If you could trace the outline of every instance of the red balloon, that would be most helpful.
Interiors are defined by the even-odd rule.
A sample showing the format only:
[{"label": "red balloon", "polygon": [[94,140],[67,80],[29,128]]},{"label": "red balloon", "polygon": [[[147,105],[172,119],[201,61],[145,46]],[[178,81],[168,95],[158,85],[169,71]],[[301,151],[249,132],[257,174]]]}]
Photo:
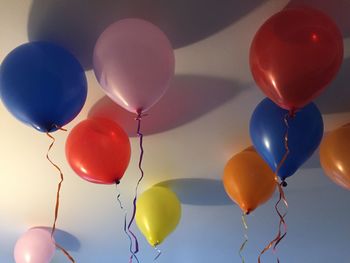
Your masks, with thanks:
[{"label": "red balloon", "polygon": [[256,34],[251,45],[250,52],[250,65],[253,76],[257,84],[267,96],[282,108],[293,111],[302,108],[320,94],[323,89],[331,82],[340,68],[343,58],[343,39],[340,31],[334,22],[325,14],[317,10],[309,8],[290,8],[281,11],[270,18],[262,25]]},{"label": "red balloon", "polygon": [[111,120],[95,118],[97,119],[88,119],[81,122],[73,128],[68,137],[66,143],[66,157],[71,167],[79,176],[88,181],[101,184],[109,184],[118,183],[123,176],[130,160],[130,142],[128,136],[121,127]]}]

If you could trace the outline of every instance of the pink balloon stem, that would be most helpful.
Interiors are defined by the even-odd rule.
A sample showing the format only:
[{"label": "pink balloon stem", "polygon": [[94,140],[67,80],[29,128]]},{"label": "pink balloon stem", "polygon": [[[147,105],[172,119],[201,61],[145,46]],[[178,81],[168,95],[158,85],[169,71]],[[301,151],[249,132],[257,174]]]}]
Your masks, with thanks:
[{"label": "pink balloon stem", "polygon": [[138,189],[140,184],[143,179],[144,175],[144,172],[142,168],[142,164],[144,152],[143,145],[143,134],[141,131],[141,125],[142,117],[146,116],[144,113],[143,115],[141,111],[138,111],[137,116],[135,119],[137,122],[137,134],[139,138],[139,142],[140,152],[139,161],[138,165],[141,175],[137,183],[135,190],[135,196],[133,202],[133,211],[131,219],[128,225],[128,230],[134,239],[135,243],[135,249],[132,254],[130,258],[130,262],[132,262],[132,260],[133,256],[139,252],[139,247],[138,240],[135,234],[131,231],[131,227],[135,219],[136,211],[137,208],[136,205],[138,193]]}]

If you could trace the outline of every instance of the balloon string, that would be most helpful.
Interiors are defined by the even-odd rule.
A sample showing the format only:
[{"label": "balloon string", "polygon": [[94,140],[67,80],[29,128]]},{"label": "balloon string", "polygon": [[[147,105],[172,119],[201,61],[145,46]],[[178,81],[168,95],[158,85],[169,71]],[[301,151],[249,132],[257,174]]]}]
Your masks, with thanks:
[{"label": "balloon string", "polygon": [[157,254],[153,261],[155,261],[161,256],[162,252],[158,247],[157,244],[154,248]]},{"label": "balloon string", "polygon": [[132,243],[133,245],[132,239],[128,231],[127,230],[127,212],[124,208],[124,207],[120,198],[121,195],[118,188],[119,182],[120,181],[116,181],[115,184],[116,184],[117,196],[117,200],[121,210],[124,212],[124,224],[123,228],[124,232],[128,238],[129,240],[129,250],[131,254],[130,261],[128,262],[132,262],[132,259],[135,258],[138,263],[139,263],[139,261],[137,257],[132,250]]},{"label": "balloon string", "polygon": [[124,211],[124,206],[123,206],[121,201],[120,198],[121,195],[118,188],[119,181],[117,181],[116,183],[115,181],[117,193],[117,200],[119,204],[121,210]]},{"label": "balloon string", "polygon": [[[287,214],[288,207],[288,203],[286,199],[284,191],[282,187],[287,185],[283,180],[282,183],[277,183],[277,186],[279,190],[279,199],[275,205],[275,209],[280,219],[279,226],[279,230],[273,249],[274,253],[278,252],[277,251],[277,246],[286,235],[287,233],[287,225],[285,221],[285,218]],[[289,135],[289,127],[288,118],[290,117],[294,117],[295,113],[293,112],[289,112],[291,113],[285,115],[284,120],[286,127],[286,132],[284,138],[284,144],[286,152],[282,160],[282,164],[278,167],[278,171],[277,172],[279,171],[282,165],[286,160],[290,152],[288,143]],[[279,205],[282,200],[284,204],[286,209],[285,213],[283,215],[279,210]],[[281,228],[283,224],[284,233],[282,234]],[[279,258],[277,256],[277,262],[280,262]]]},{"label": "balloon string", "polygon": [[[286,236],[287,232],[287,225],[285,221],[285,218],[288,212],[288,203],[282,186],[288,185],[284,182],[283,182],[279,184],[277,182],[277,184],[279,191],[279,199],[275,206],[275,209],[280,218],[279,229],[280,236],[279,237],[276,241],[273,250],[276,254],[276,249],[278,245],[285,236]],[[278,167],[278,171],[279,171],[282,165],[286,160],[290,152],[289,145],[288,146],[289,136],[289,127],[288,118],[293,118],[295,117],[295,113],[296,112],[292,111],[290,113],[285,115],[284,120],[286,128],[286,132],[284,138],[284,144],[286,152],[283,159],[282,158],[283,163]],[[286,209],[285,213],[282,215],[280,212],[278,206],[282,200]],[[283,224],[284,231],[283,236],[281,232],[281,227]],[[279,262],[279,260],[277,257],[277,261]]]},{"label": "balloon string", "polygon": [[[282,186],[288,186],[284,180],[280,184],[277,179],[278,178],[278,174],[282,166],[285,162],[290,152],[288,143],[289,137],[289,127],[288,118],[294,117],[295,113],[291,112],[286,114],[284,118],[284,122],[286,127],[286,131],[284,137],[285,153],[278,165],[275,172],[276,183],[279,190],[279,199],[275,205],[275,209],[280,219],[279,224],[278,233],[276,237],[262,250],[258,258],[258,263],[261,263],[261,256],[266,252],[273,247],[274,254],[277,250],[277,246],[286,235],[287,233],[287,225],[285,220],[286,214],[287,216],[287,211],[283,214],[279,211],[279,205],[282,200],[287,210],[288,209],[288,203],[285,196]],[[282,235],[281,228],[283,224],[284,232]],[[277,262],[280,262],[279,258],[277,256]]]},{"label": "balloon string", "polygon": [[[287,209],[285,212],[283,215],[280,212],[278,207],[281,201],[283,201],[285,208],[288,209],[288,203],[286,199],[285,194],[284,192],[281,184],[278,184],[279,193],[280,193],[279,199],[275,206],[275,209],[278,214],[280,218],[279,229],[279,238],[277,239],[273,248],[273,250],[276,254],[277,246],[286,235],[287,233],[287,225],[285,221],[285,216],[287,215]],[[283,225],[284,232],[282,236],[281,226]],[[279,260],[278,261],[279,263]]]},{"label": "balloon string", "polygon": [[[138,189],[141,182],[144,176],[144,172],[142,168],[142,164],[144,151],[143,146],[143,134],[141,131],[141,123],[142,117],[147,116],[140,111],[139,111],[136,118],[135,119],[137,122],[137,134],[139,138],[139,141],[140,153],[138,166],[141,174],[139,179],[135,188],[135,194],[133,202],[133,211],[132,216],[128,225],[128,230],[135,242],[135,249],[132,254],[137,254],[139,251],[139,247],[138,240],[135,234],[131,231],[131,227],[135,219],[136,211],[136,205],[138,193]],[[131,255],[130,259],[130,263],[132,262],[133,255]]]},{"label": "balloon string", "polygon": [[55,241],[55,246],[60,250],[61,250],[64,255],[73,263],[75,263],[75,261],[73,257],[61,246],[57,243]]},{"label": "balloon string", "polygon": [[245,263],[245,261],[244,257],[242,253],[248,241],[248,226],[246,220],[246,214],[243,213],[242,216],[242,222],[244,229],[244,237],[245,239],[241,245],[240,250],[239,248],[239,253],[242,263]]},{"label": "balloon string", "polygon": [[[54,220],[51,232],[52,239],[56,230],[56,226],[58,218],[60,202],[60,193],[63,181],[64,181],[64,177],[63,173],[57,164],[54,163],[51,159],[49,155],[50,152],[56,140],[48,131],[46,134],[52,141],[48,148],[46,155],[46,159],[50,162],[55,169],[57,169],[60,174],[60,181],[58,184],[57,189],[55,206],[54,215]],[[75,261],[71,255],[61,246],[59,244],[55,242],[56,247],[62,251],[72,263],[75,263]],[[67,131],[67,130],[63,128],[56,125],[53,126],[56,128],[62,131]]]}]

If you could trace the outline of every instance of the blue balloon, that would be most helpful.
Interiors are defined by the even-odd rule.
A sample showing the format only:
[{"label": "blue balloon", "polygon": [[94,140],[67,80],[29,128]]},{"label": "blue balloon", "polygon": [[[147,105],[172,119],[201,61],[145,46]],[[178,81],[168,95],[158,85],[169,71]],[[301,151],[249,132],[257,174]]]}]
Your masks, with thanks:
[{"label": "blue balloon", "polygon": [[294,174],[299,167],[311,156],[318,147],[323,137],[324,126],[321,114],[315,104],[311,103],[296,112],[295,116],[289,116],[289,112],[281,108],[270,100],[266,98],[258,105],[254,111],[250,121],[250,135],[253,143],[257,151],[275,172],[278,166],[286,152],[285,141],[285,136],[287,128],[285,121],[285,115],[287,118],[289,128],[288,133],[288,147],[290,151],[285,161],[279,170],[278,175],[283,182],[288,177]]},{"label": "blue balloon", "polygon": [[18,47],[8,54],[4,60],[0,68],[0,96],[5,106],[17,119],[30,126],[42,132],[52,132],[72,121],[80,112],[86,100],[87,94],[87,82],[84,70],[75,57],[69,52],[63,48],[54,44],[47,42],[39,41],[25,44]]}]

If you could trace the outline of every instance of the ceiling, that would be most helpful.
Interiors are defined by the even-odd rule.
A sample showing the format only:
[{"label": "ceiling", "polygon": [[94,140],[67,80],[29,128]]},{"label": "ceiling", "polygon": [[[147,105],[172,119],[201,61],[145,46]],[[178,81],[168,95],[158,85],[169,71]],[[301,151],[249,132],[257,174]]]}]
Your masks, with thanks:
[{"label": "ceiling", "polygon": [[[225,163],[233,155],[249,145],[248,126],[250,115],[263,96],[254,84],[249,70],[248,59],[249,45],[256,30],[268,17],[286,6],[308,3],[325,11],[336,20],[344,35],[345,47],[345,59],[338,77],[316,102],[323,114],[326,131],[350,121],[350,37],[349,0],[328,1],[310,0],[253,0],[249,1],[227,0],[146,0],[142,1],[120,0],[0,0],[0,62],[15,47],[29,40],[48,39],[60,43],[75,53],[86,69],[89,83],[89,93],[87,103],[78,118],[68,125],[68,130],[88,116],[107,116],[117,121],[131,136],[132,160],[119,189],[123,203],[130,210],[135,185],[139,175],[137,164],[139,154],[136,133],[136,124],[133,117],[107,99],[100,89],[91,71],[91,51],[96,38],[103,28],[112,21],[131,16],[145,18],[156,24],[166,32],[176,50],[176,76],[169,91],[144,120],[145,146],[144,170],[146,174],[141,186],[141,192],[154,184],[165,183],[177,193],[182,203],[183,213],[181,222],[176,230],[161,246],[163,253],[157,262],[180,263],[240,262],[238,250],[243,238],[240,211],[226,196],[220,181]],[[0,105],[0,262],[13,262],[12,253],[16,239],[31,226],[50,226],[52,222],[56,187],[60,177],[44,158],[50,139],[18,122]],[[290,206],[287,218],[288,234],[279,247],[278,253],[283,263],[312,263],[347,262],[350,257],[348,246],[350,239],[350,196],[348,192],[335,185],[324,176],[316,154],[290,179],[286,193]],[[128,262],[128,240],[123,233],[123,214],[118,205],[116,187],[91,184],[77,177],[67,164],[64,154],[64,143],[68,133],[56,132],[57,142],[51,155],[65,173],[65,181],[63,186],[57,240],[72,253],[78,262],[90,263]],[[248,219],[250,240],[244,252],[247,262],[256,262],[258,253],[275,235],[278,221],[273,206],[276,200],[276,195],[273,200],[255,211]],[[141,233],[137,232],[141,245],[140,262],[151,262],[157,253],[148,246]],[[67,262],[63,255],[57,252],[53,262]],[[273,262],[275,256],[269,252],[263,258],[263,262]]]}]

